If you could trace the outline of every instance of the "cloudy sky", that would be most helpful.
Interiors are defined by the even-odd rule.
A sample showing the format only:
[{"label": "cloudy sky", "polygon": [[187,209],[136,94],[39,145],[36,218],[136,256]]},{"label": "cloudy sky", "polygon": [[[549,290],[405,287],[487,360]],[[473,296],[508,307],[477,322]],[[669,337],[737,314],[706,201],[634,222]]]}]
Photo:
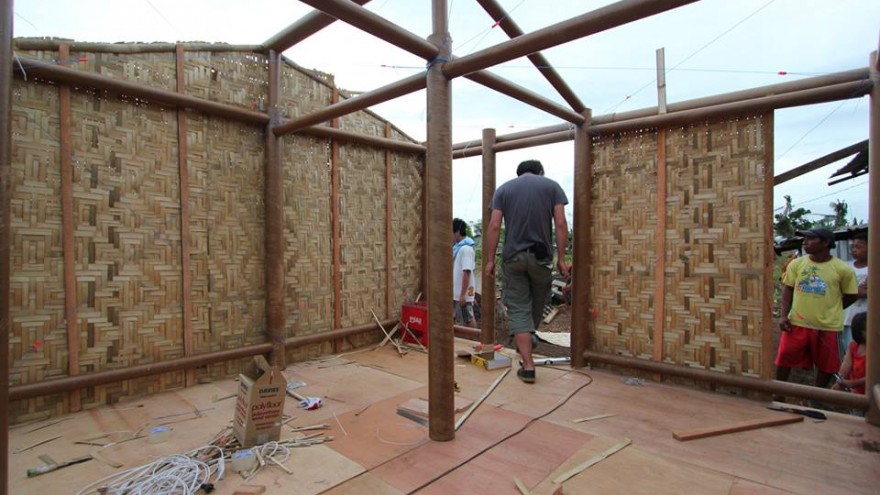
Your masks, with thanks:
[{"label": "cloudy sky", "polygon": [[[704,0],[543,52],[595,116],[656,105],[655,50],[665,48],[668,103],[868,66],[869,52],[879,49],[880,31],[880,0]],[[259,45],[312,9],[297,1],[235,0],[15,0],[15,37],[49,36],[99,42],[207,41]],[[424,60],[339,22],[284,53],[300,65],[334,74],[340,87],[357,91],[370,90],[424,70]],[[776,175],[868,137],[868,99],[863,98],[777,111],[775,118],[775,171]],[[558,118],[460,78],[453,81],[453,141],[479,140],[483,128],[494,127],[499,135],[562,122]],[[850,204],[850,218],[867,219],[867,175],[829,187],[828,178],[845,160],[775,188],[775,208],[780,208],[787,193],[796,205],[820,214],[831,213],[829,203],[839,199]],[[453,52],[459,57],[509,39],[474,0],[448,0]],[[606,0],[498,0],[512,19],[527,33],[614,2]],[[559,181],[571,198],[573,170],[571,142],[498,154],[498,184],[514,177],[517,163],[526,158],[540,158],[551,177]],[[481,215],[480,157],[455,161],[453,215],[476,221]],[[430,0],[372,0],[366,8],[421,36],[431,34]],[[425,139],[425,92],[419,92],[372,109],[417,139]],[[563,104],[563,100],[524,57],[491,69],[495,73]]]}]

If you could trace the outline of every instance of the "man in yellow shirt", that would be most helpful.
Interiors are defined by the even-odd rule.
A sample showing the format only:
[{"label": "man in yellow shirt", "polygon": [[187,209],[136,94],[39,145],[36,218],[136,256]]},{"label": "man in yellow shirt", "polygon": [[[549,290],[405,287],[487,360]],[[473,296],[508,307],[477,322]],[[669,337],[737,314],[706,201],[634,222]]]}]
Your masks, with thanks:
[{"label": "man in yellow shirt", "polygon": [[834,244],[834,234],[825,228],[814,228],[809,230],[796,232],[804,237],[802,249],[806,255],[791,261],[787,267],[783,279],[783,287],[780,324],[781,334],[776,362],[776,380],[787,381],[792,367],[808,369],[816,368],[815,386],[824,388],[828,386],[831,378],[840,366],[837,337],[844,324],[844,309],[856,300],[858,291],[856,275],[852,267],[829,253]]}]

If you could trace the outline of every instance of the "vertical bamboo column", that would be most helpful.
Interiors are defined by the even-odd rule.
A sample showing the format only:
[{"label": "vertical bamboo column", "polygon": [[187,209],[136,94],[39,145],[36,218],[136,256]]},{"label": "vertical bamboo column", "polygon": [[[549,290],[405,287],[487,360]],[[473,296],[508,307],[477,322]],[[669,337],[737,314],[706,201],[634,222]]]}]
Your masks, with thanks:
[{"label": "vertical bamboo column", "polygon": [[[496,176],[496,154],[494,147],[496,140],[496,129],[488,128],[482,130],[482,167],[483,171],[482,182],[482,251],[483,263],[490,259],[494,259],[496,253],[489,253],[487,249],[488,239],[486,235],[489,227],[491,202],[495,192]],[[495,337],[496,295],[495,279],[481,268],[481,343],[494,343]]]},{"label": "vertical bamboo column", "polygon": [[9,382],[9,356],[10,304],[9,300],[11,263],[10,255],[11,233],[11,105],[13,76],[12,72],[13,0],[0,0],[0,495],[7,495],[9,488],[9,444],[8,439],[9,425],[8,404]]},{"label": "vertical bamboo column", "polygon": [[[78,325],[75,244],[74,234],[75,228],[73,214],[73,175],[71,133],[71,96],[69,84],[59,84],[60,162],[61,179],[62,237],[63,265],[65,296],[65,309],[64,314],[67,339],[68,363],[68,376],[79,375],[79,348],[80,338]],[[68,392],[69,412],[75,412],[81,410],[81,391],[78,389]],[[62,65],[67,65],[70,58],[69,43],[60,43],[58,55]]]},{"label": "vertical bamboo column", "polygon": [[452,264],[450,247],[452,210],[451,150],[451,84],[441,70],[442,66],[451,56],[451,41],[448,31],[447,4],[446,0],[433,0],[433,33],[427,40],[439,48],[439,56],[429,62],[427,77],[427,154],[425,170],[427,200],[426,227],[428,256],[426,260],[429,326],[429,433],[432,440],[447,441],[454,439],[454,375],[453,320],[450,305],[452,290]]},{"label": "vertical bamboo column", "polygon": [[[869,221],[868,290],[867,353],[866,392],[872,395],[874,386],[880,383],[880,61],[877,50],[871,54],[869,64],[873,87],[870,93],[869,122]],[[880,426],[880,409],[878,409],[876,400],[872,400],[865,420],[871,424]]]},{"label": "vertical bamboo column", "polygon": [[[386,319],[390,319],[394,313],[396,308],[392,308],[393,296],[393,242],[393,210],[392,206],[393,192],[393,169],[392,152],[386,148],[385,155],[385,189],[386,193],[385,214],[385,262],[386,270],[385,291]],[[392,134],[391,124],[386,121],[384,136],[391,139]]]},{"label": "vertical bamboo column", "polygon": [[[657,154],[656,165],[657,187],[656,207],[657,217],[655,228],[655,269],[654,318],[653,345],[652,360],[659,362],[663,362],[663,340],[665,316],[665,265],[666,243],[666,201],[667,197],[666,168],[666,129],[660,127],[657,134]],[[656,61],[658,108],[658,114],[666,114],[665,48],[658,48],[656,52]],[[655,373],[654,378],[657,382],[663,380],[661,375]]]},{"label": "vertical bamboo column", "polygon": [[[666,171],[666,129],[660,128],[657,134],[657,150],[656,169],[657,179],[656,210],[657,218],[655,228],[655,280],[654,303],[654,323],[652,360],[659,362],[663,362],[663,338],[665,322],[665,267],[667,219],[666,214],[667,186]],[[658,373],[655,377],[659,381],[661,377]]]},{"label": "vertical bamboo column", "polygon": [[[189,199],[188,166],[188,148],[186,114],[186,109],[182,107],[177,107],[178,135],[178,151],[180,210],[181,254],[183,335],[184,355],[189,356],[194,355],[194,339],[192,325],[192,300],[191,289],[192,285],[191,264]],[[179,42],[176,46],[176,65],[177,93],[186,94],[185,79],[185,47]],[[185,383],[187,387],[192,386],[196,383],[195,370],[191,368],[185,371]]]},{"label": "vertical bamboo column", "polygon": [[269,114],[270,120],[265,131],[266,155],[265,188],[265,233],[266,279],[266,319],[268,338],[273,345],[270,360],[273,366],[278,366],[281,370],[287,365],[284,344],[285,330],[284,285],[284,253],[283,230],[284,202],[283,173],[281,159],[281,140],[272,132],[272,128],[280,123],[279,94],[281,77],[280,56],[273,50],[269,50]]},{"label": "vertical bamboo column", "polygon": [[775,355],[773,343],[775,324],[772,311],[772,306],[775,284],[773,278],[773,274],[775,255],[773,247],[774,232],[773,227],[774,168],[774,111],[768,111],[763,123],[764,163],[764,222],[765,226],[764,235],[765,242],[764,246],[763,285],[764,296],[762,302],[762,339],[761,343],[762,355],[760,375],[762,379],[773,380],[773,362]]},{"label": "vertical bamboo column", "polygon": [[[342,318],[341,289],[341,244],[339,198],[339,144],[337,140],[331,140],[330,197],[331,233],[331,253],[333,308],[333,328],[342,328],[341,322]],[[333,344],[334,352],[339,353],[344,339],[334,339]],[[334,86],[331,103],[334,104],[338,102],[340,97],[338,88]],[[331,127],[340,128],[340,118],[331,118]]]},{"label": "vertical bamboo column", "polygon": [[591,110],[587,109],[582,112],[585,118],[585,123],[575,128],[574,151],[574,189],[573,240],[572,315],[570,332],[571,336],[571,359],[573,367],[583,367],[587,364],[583,353],[588,349],[591,324],[590,313],[591,296],[590,291],[590,274],[592,267],[590,244],[592,221],[592,199],[593,165],[591,136],[589,132],[592,116]]}]

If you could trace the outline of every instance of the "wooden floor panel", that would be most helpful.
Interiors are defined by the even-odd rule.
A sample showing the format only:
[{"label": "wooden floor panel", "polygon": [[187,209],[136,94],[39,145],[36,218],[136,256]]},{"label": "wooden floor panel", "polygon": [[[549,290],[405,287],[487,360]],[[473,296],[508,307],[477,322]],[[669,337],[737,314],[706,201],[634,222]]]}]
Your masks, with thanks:
[{"label": "wooden floor panel", "polygon": [[[327,424],[334,441],[324,445],[293,449],[285,465],[293,471],[292,476],[273,466],[248,481],[229,471],[213,493],[230,494],[243,484],[265,485],[267,494],[407,494],[423,486],[421,493],[517,493],[512,481],[516,475],[529,489],[544,486],[552,474],[626,437],[633,444],[565,482],[566,493],[707,493],[724,495],[843,494],[872,494],[880,484],[880,430],[853,416],[830,413],[828,421],[818,422],[806,417],[804,422],[681,442],[672,439],[672,431],[717,426],[773,416],[766,403],[723,394],[641,380],[605,370],[574,372],[566,368],[539,368],[537,385],[522,384],[511,372],[449,442],[430,442],[427,428],[396,414],[396,406],[414,397],[428,398],[427,355],[413,351],[402,357],[390,346],[290,365],[284,372],[288,379],[306,382],[299,393],[323,398],[323,408],[305,412],[289,397],[284,408],[292,426]],[[223,380],[10,429],[11,493],[72,493],[118,470],[95,460],[29,479],[26,470],[41,464],[38,455],[48,454],[58,462],[95,451],[97,447],[72,443],[116,431],[110,439],[163,422],[171,422],[172,439],[153,445],[142,438],[99,450],[103,455],[127,468],[198,447],[231,425],[235,399],[221,399],[237,391],[237,381]],[[450,355],[461,397],[476,401],[503,371],[487,371]],[[611,416],[576,424],[572,420],[606,414]],[[469,350],[470,343],[456,339],[456,350]],[[298,436],[285,425],[281,438]],[[547,415],[516,434],[534,418]],[[19,452],[45,439],[49,442]]]}]

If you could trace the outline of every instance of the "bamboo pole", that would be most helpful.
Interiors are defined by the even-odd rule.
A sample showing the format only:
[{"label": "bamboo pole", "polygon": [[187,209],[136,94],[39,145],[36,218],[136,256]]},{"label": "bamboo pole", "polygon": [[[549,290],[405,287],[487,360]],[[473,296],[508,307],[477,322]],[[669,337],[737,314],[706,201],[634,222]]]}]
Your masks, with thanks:
[{"label": "bamboo pole", "polygon": [[9,494],[9,419],[8,408],[10,359],[9,348],[9,336],[12,329],[10,323],[10,290],[11,260],[10,256],[11,234],[11,143],[11,121],[13,73],[12,69],[13,59],[12,41],[13,31],[13,0],[0,0],[0,296],[0,363],[0,495]]},{"label": "bamboo pole", "polygon": [[467,78],[477,83],[506,95],[568,121],[577,124],[583,123],[583,117],[578,113],[519,85],[513,83],[486,70],[482,70],[465,76]]},{"label": "bamboo pole", "polygon": [[[340,226],[341,222],[339,206],[339,143],[335,140],[331,140],[330,193],[331,247],[332,294],[333,298],[333,327],[340,327],[342,318],[341,249],[341,237]],[[338,88],[333,88],[331,105],[338,103],[340,97]],[[339,352],[343,342],[338,339],[334,341],[334,352]],[[340,124],[338,117],[331,120],[331,128],[338,129]]]},{"label": "bamboo pole", "polygon": [[775,285],[773,274],[775,258],[774,245],[773,205],[774,193],[773,175],[774,171],[774,135],[774,114],[771,110],[765,118],[762,130],[764,147],[763,182],[764,219],[763,272],[762,323],[762,338],[761,347],[762,351],[761,372],[761,378],[768,380],[773,378],[773,360],[775,354],[773,346],[774,330],[776,326],[772,311],[772,302],[774,297]]},{"label": "bamboo pole", "polygon": [[[19,39],[14,41],[14,45],[17,50],[28,51],[56,51],[61,43],[67,43],[71,51],[102,53],[137,54],[144,53],[175,53],[178,43],[116,43],[94,42],[79,42],[54,39]],[[188,43],[182,43],[187,51],[232,52],[255,52],[266,49],[261,45],[251,45],[193,42]]]},{"label": "bamboo pole", "polygon": [[298,131],[304,128],[330,120],[398,97],[426,88],[426,73],[419,73],[393,83],[342,101],[274,128],[274,133],[279,136]]},{"label": "bamboo pole", "polygon": [[[867,79],[806,90],[699,108],[678,111],[664,114],[594,125],[589,128],[590,135],[615,133],[635,129],[658,128],[704,121],[708,119],[763,112],[770,110],[860,97],[866,95],[872,84]],[[571,131],[558,131],[552,133],[499,142],[493,147],[496,152],[567,141],[574,139]],[[479,155],[482,151],[478,148],[468,148],[452,153],[453,159]]]},{"label": "bamboo pole", "polygon": [[[493,149],[496,133],[495,129],[487,128],[482,130],[482,214],[481,218],[482,244],[482,260],[485,265],[486,261],[495,259],[495,253],[488,252],[488,239],[486,235],[489,227],[491,203],[496,187],[496,156]],[[494,343],[495,337],[496,296],[495,279],[481,266],[481,333],[480,342],[486,344]]]},{"label": "bamboo pole", "polygon": [[[574,110],[579,113],[586,108],[578,97],[561,76],[551,65],[548,59],[542,53],[533,53],[527,57],[551,85]],[[483,8],[496,22],[500,22],[500,26],[510,38],[515,38],[526,34],[496,0],[477,0]]]},{"label": "bamboo pole", "polygon": [[428,328],[430,343],[428,359],[429,371],[429,434],[431,439],[437,441],[449,441],[455,438],[454,419],[454,355],[453,334],[449,330],[453,325],[452,313],[449,308],[452,291],[451,256],[449,246],[452,212],[451,141],[451,82],[444,75],[441,68],[444,60],[449,60],[451,42],[448,31],[447,4],[446,0],[432,0],[432,33],[428,40],[438,49],[437,58],[430,63],[427,75],[427,131],[428,141],[425,171],[425,178],[428,208],[426,214],[427,260]]},{"label": "bamboo pole", "polygon": [[775,394],[814,400],[856,409],[867,409],[869,400],[866,396],[862,395],[785,382],[740,376],[689,367],[651,361],[630,357],[585,351],[584,356],[588,362],[592,363],[616,366],[696,380],[729,387],[734,387],[771,394]]},{"label": "bamboo pole", "polygon": [[283,342],[286,331],[285,290],[285,277],[284,206],[284,177],[282,160],[281,139],[272,131],[280,119],[279,99],[281,80],[280,61],[277,52],[269,51],[269,104],[270,120],[265,129],[266,162],[265,167],[265,248],[266,312],[267,338],[272,347],[270,360],[273,365],[283,369],[286,365],[286,355]]},{"label": "bamboo pole", "polygon": [[[210,101],[195,97],[179,94],[175,92],[112,78],[93,73],[76,70],[34,59],[20,58],[28,77],[38,77],[59,82],[99,89],[104,89],[125,95],[145,98],[152,103],[189,108],[211,115],[224,117],[237,121],[257,125],[265,125],[269,119],[265,114],[230,105]],[[20,70],[17,63],[15,69]]]},{"label": "bamboo pole", "polygon": [[[78,323],[76,274],[74,205],[73,200],[73,171],[71,137],[71,101],[70,86],[61,84],[58,89],[59,95],[59,124],[61,185],[60,189],[62,221],[62,243],[65,298],[65,321],[68,357],[68,376],[79,375],[79,349],[80,337]],[[70,413],[81,410],[81,400],[80,391],[71,391],[68,397]],[[71,56],[67,43],[60,43],[58,53],[59,60],[66,61]]]},{"label": "bamboo pole", "polygon": [[[779,95],[828,86],[847,82],[864,81],[868,79],[868,71],[865,67],[831,74],[733,92],[679,102],[667,105],[667,113],[695,109],[727,103],[740,102],[766,96]],[[571,128],[568,123],[563,123],[497,136],[496,142],[500,143],[567,131]],[[659,107],[648,107],[627,112],[596,116],[592,120],[593,125],[612,123],[650,116],[657,114]],[[472,142],[464,142],[453,145],[455,151],[471,147]]]},{"label": "bamboo pole", "polygon": [[590,244],[592,224],[592,204],[593,170],[592,143],[588,131],[591,114],[589,109],[583,111],[586,124],[575,129],[574,158],[574,214],[572,224],[573,233],[572,288],[571,350],[572,367],[584,367],[586,363],[582,353],[589,348],[590,330],[592,326],[589,312],[591,303],[590,276],[593,269]]},{"label": "bamboo pole", "polygon": [[303,128],[295,133],[325,138],[352,143],[362,144],[382,149],[401,152],[423,154],[426,150],[425,146],[420,144],[363,134],[356,133],[321,125]]},{"label": "bamboo pole", "polygon": [[433,44],[374,13],[348,0],[300,0],[304,3],[333,17],[349,24],[407,51],[427,60],[431,60],[438,55],[439,48]]},{"label": "bamboo pole", "polygon": [[[385,292],[386,318],[391,318],[392,314],[396,314],[396,308],[392,308],[393,296],[393,248],[394,244],[393,217],[393,158],[390,150],[386,149],[385,154],[385,190],[386,196],[385,209]],[[386,139],[390,139],[392,135],[392,126],[386,121],[384,134]]]},{"label": "bamboo pole", "polygon": [[[871,78],[874,83],[870,93],[869,120],[869,207],[868,211],[869,223],[868,235],[869,241],[868,265],[869,269],[868,284],[868,300],[866,341],[867,351],[866,391],[873,394],[877,392],[876,385],[880,384],[880,67],[880,60],[877,50],[870,55]],[[880,410],[875,396],[866,416],[866,422],[880,427]]]},{"label": "bamboo pole", "polygon": [[449,79],[471,73],[574,40],[610,29],[627,23],[695,2],[697,0],[623,0],[616,3],[544,28],[485,49],[447,63],[443,72]]},{"label": "bamboo pole", "polygon": [[[269,342],[257,344],[181,358],[130,367],[50,380],[12,387],[9,391],[8,397],[9,401],[24,400],[79,389],[120,382],[127,380],[146,377],[245,358],[272,352],[273,344]],[[359,334],[377,331],[379,327],[373,322],[368,324],[338,329],[301,336],[290,337],[284,340],[284,349],[296,349],[309,345],[322,343]],[[391,326],[398,321],[393,319],[380,322],[385,326]]]},{"label": "bamboo pole", "polygon": [[[188,148],[186,112],[185,108],[177,108],[178,133],[178,153],[180,209],[181,249],[182,316],[184,356],[190,356],[194,354],[194,338],[192,324],[191,266],[189,198]],[[176,51],[176,73],[177,93],[186,94],[185,79],[185,50],[183,44],[178,44]],[[185,378],[185,386],[192,386],[196,383],[195,371],[191,369],[186,371]]]},{"label": "bamboo pole", "polygon": [[[336,18],[319,11],[313,11],[265,41],[261,46],[266,50],[273,50],[280,53],[313,35],[336,21]],[[363,6],[371,0],[350,0],[358,5]]]},{"label": "bamboo pole", "polygon": [[666,255],[667,203],[666,129],[659,129],[657,136],[657,151],[656,168],[657,190],[656,205],[657,219],[655,227],[655,262],[654,271],[655,279],[654,302],[654,319],[652,359],[657,362],[663,362],[663,339],[665,324],[665,306],[666,280],[665,267]]}]

